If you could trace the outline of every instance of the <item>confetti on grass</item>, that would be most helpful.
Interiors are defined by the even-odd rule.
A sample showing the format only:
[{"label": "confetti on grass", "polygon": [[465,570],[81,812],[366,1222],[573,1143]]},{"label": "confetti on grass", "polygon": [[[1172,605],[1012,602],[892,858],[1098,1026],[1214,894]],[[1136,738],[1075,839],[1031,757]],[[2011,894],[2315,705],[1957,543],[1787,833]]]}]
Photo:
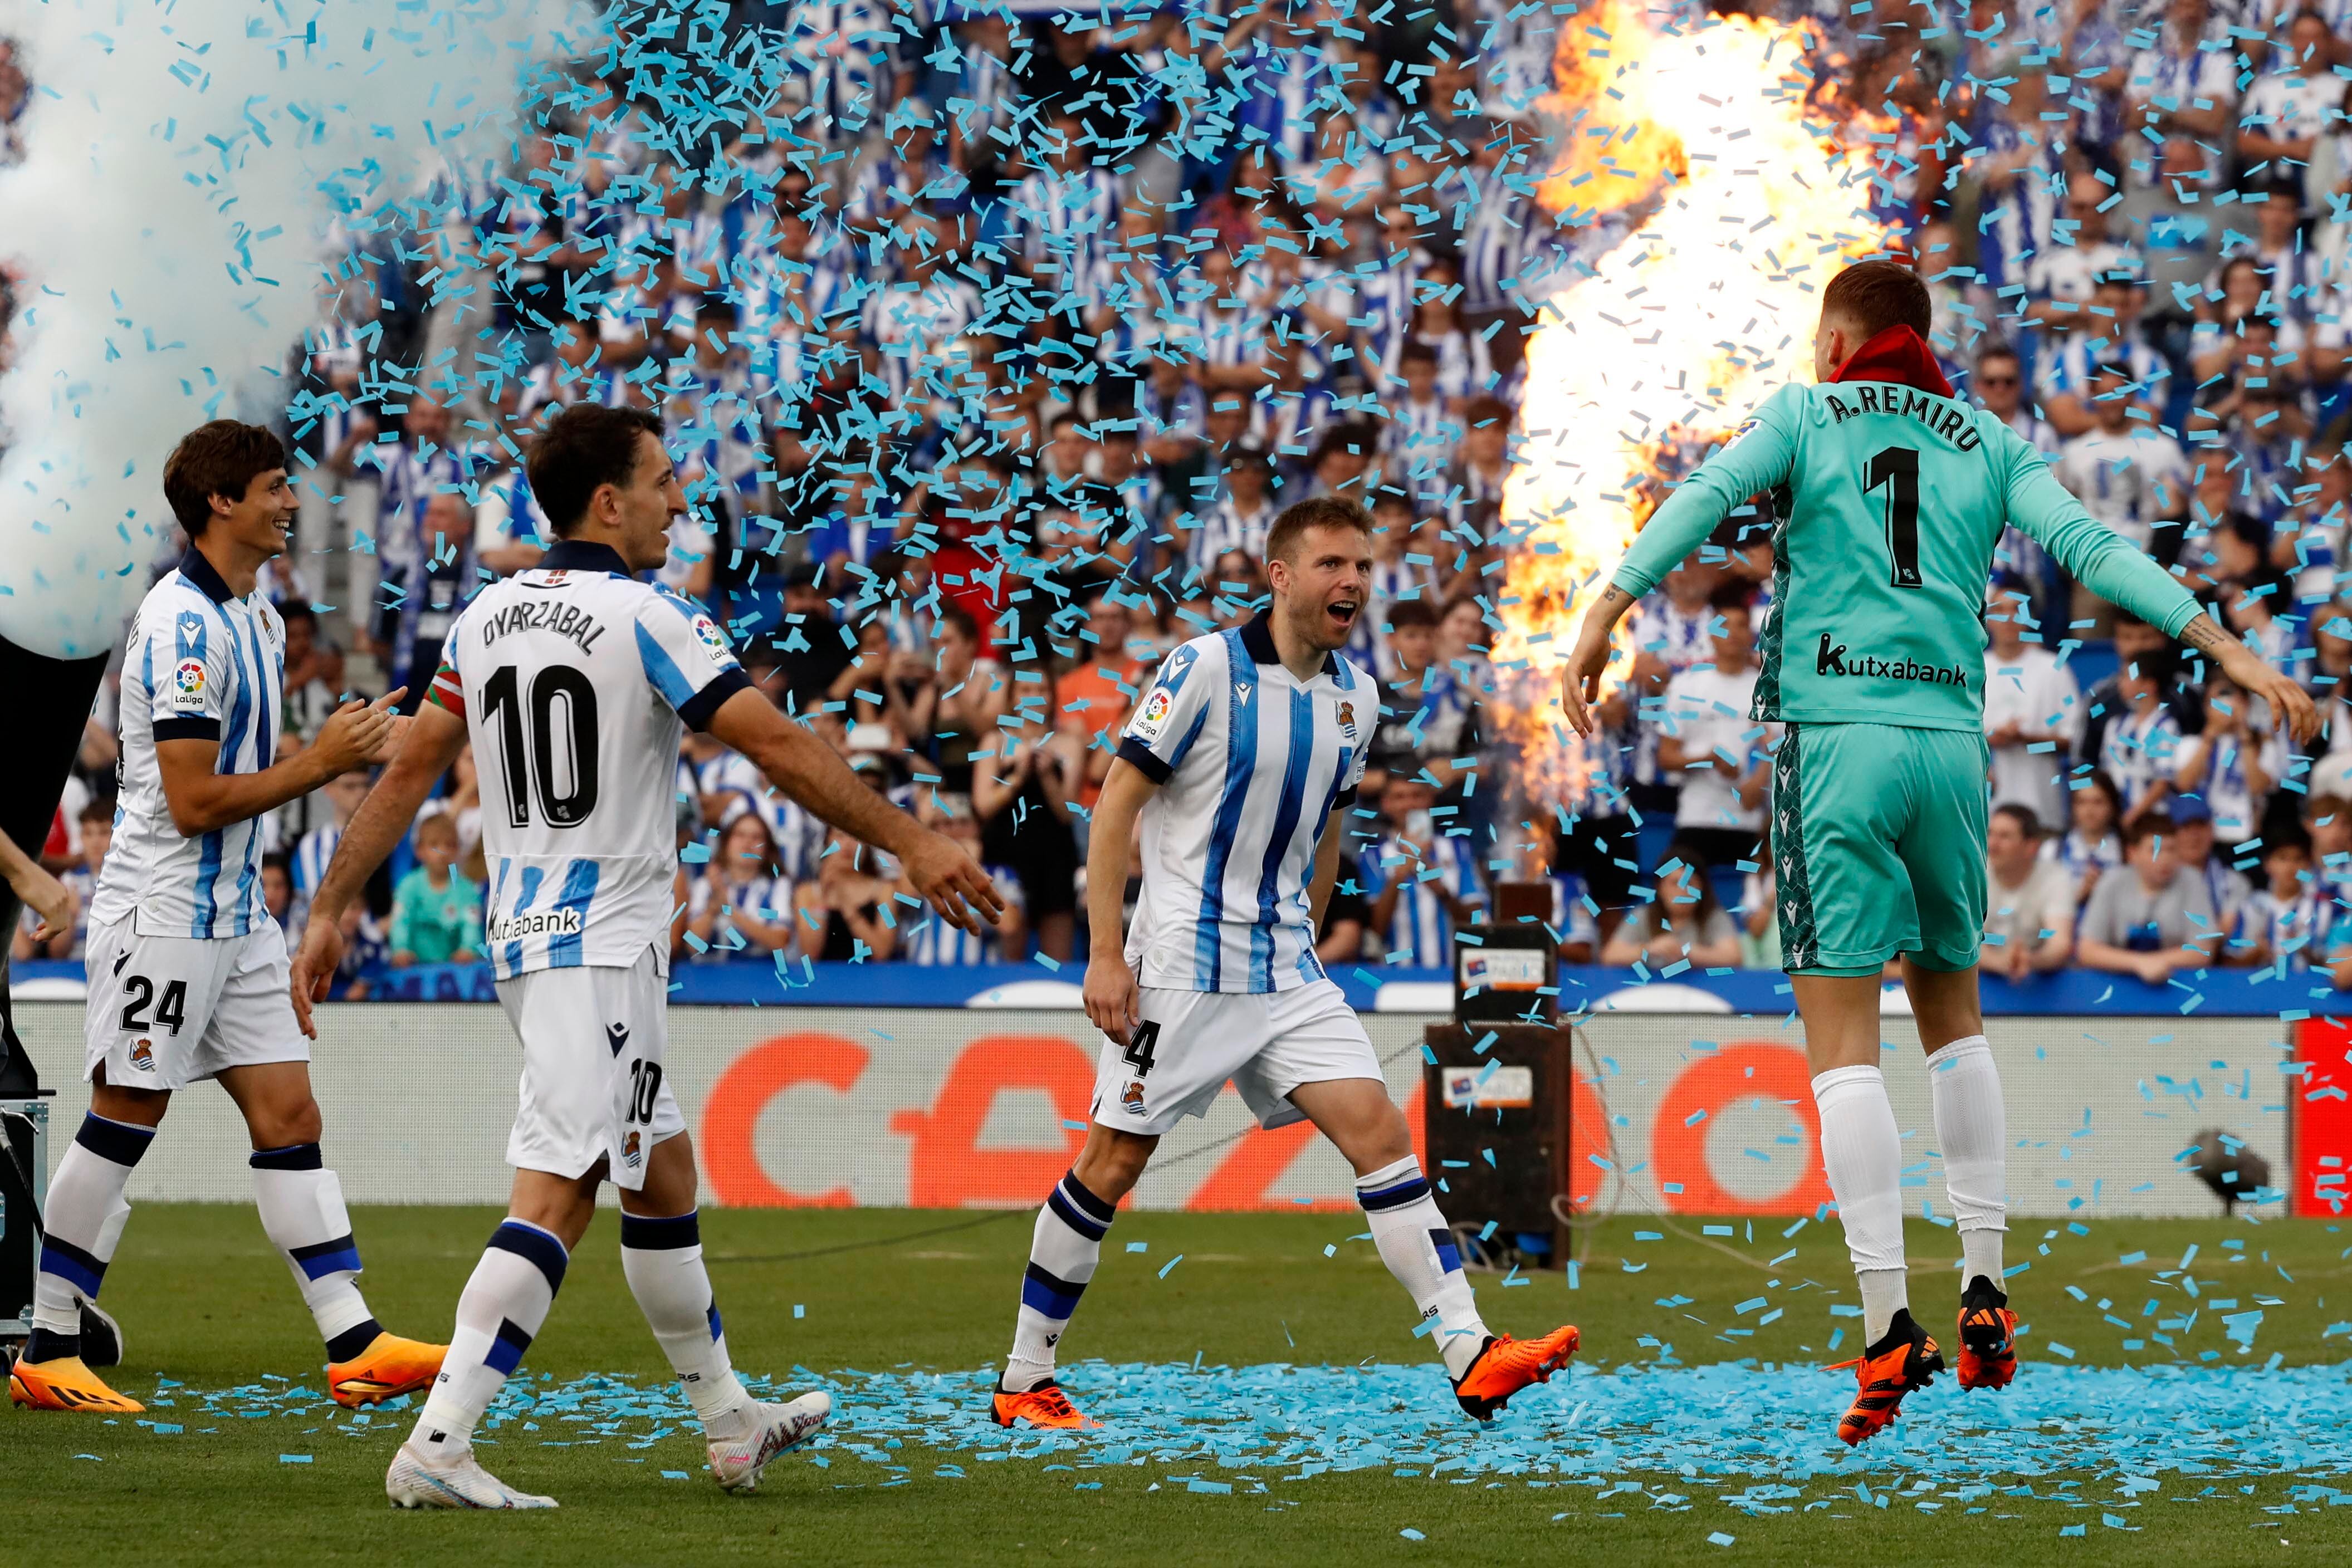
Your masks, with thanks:
[{"label": "confetti on grass", "polygon": [[[1870,1507],[1892,1491],[1910,1504],[1939,1486],[1953,1501],[1987,1499],[1982,1456],[1990,1440],[2002,1455],[2002,1511],[2124,1481],[2169,1497],[2233,1479],[2352,1479],[2352,1388],[2339,1368],[2100,1368],[2034,1363],[1998,1401],[1964,1400],[1938,1386],[1907,1402],[1904,1422],[1860,1456],[1843,1449],[1831,1432],[1840,1380],[1760,1364],[1597,1371],[1580,1366],[1524,1395],[1490,1427],[1465,1421],[1431,1365],[1239,1366],[1087,1362],[1065,1365],[1060,1381],[1104,1428],[1083,1434],[997,1428],[983,1397],[993,1372],[792,1372],[744,1379],[761,1398],[825,1387],[835,1411],[812,1458],[822,1469],[839,1456],[898,1467],[918,1446],[972,1458],[1045,1458],[1084,1470],[1136,1463],[1255,1471],[1281,1467],[1284,1480],[1403,1467],[1453,1479],[1508,1477],[1613,1489],[1627,1473],[1674,1472],[1748,1513],[1784,1511],[1809,1483],[1849,1500],[1867,1474]],[[673,1386],[600,1375],[558,1385],[524,1372],[509,1382],[483,1425],[484,1436],[507,1445],[632,1446],[692,1430],[691,1411]],[[205,1418],[315,1418],[332,1410],[322,1390],[279,1383],[189,1395]],[[359,1439],[396,1430],[341,1424],[339,1431]]]}]

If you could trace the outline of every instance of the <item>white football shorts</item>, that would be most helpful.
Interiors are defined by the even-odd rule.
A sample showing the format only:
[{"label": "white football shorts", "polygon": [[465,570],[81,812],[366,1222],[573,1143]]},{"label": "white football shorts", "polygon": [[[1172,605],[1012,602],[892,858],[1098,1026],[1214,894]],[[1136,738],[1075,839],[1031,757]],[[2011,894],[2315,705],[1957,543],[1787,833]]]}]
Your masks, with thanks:
[{"label": "white football shorts", "polygon": [[653,1145],[687,1130],[686,1123],[665,1076],[667,983],[649,946],[633,967],[548,967],[496,982],[497,993],[523,1048],[519,1105],[506,1155],[513,1166],[576,1179],[604,1161],[607,1177],[620,1188],[641,1189]]},{"label": "white football shorts", "polygon": [[280,927],[268,920],[247,936],[209,938],[140,934],[134,916],[89,927],[86,950],[85,1078],[103,1065],[108,1084],[131,1089],[176,1091],[235,1067],[310,1060],[309,1045],[299,1030],[291,1006],[289,955]]},{"label": "white football shorts", "polygon": [[1293,989],[1258,995],[1140,988],[1141,1023],[1129,1042],[1106,1039],[1098,1062],[1091,1117],[1103,1125],[1148,1135],[1165,1134],[1184,1117],[1204,1115],[1229,1078],[1262,1126],[1272,1129],[1302,1118],[1286,1096],[1301,1084],[1357,1078],[1382,1081],[1384,1076],[1365,1030],[1339,988],[1327,977]]}]

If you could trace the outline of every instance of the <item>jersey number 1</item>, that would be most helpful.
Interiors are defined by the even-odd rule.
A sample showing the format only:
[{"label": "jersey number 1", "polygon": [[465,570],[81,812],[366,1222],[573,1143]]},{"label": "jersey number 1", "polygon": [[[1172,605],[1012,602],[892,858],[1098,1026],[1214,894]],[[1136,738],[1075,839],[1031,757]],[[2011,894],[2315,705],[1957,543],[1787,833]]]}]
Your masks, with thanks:
[{"label": "jersey number 1", "polygon": [[[511,826],[529,826],[534,784],[541,815],[549,825],[562,828],[579,825],[593,811],[597,800],[598,733],[595,692],[587,674],[574,666],[551,664],[541,669],[530,684],[528,726],[516,666],[500,666],[481,688],[486,715],[499,717],[500,758]],[[560,702],[566,719],[558,737],[556,710]]]},{"label": "jersey number 1", "polygon": [[1877,452],[1869,461],[1864,478],[1864,493],[1886,486],[1886,535],[1892,563],[1892,585],[1912,589],[1924,586],[1919,566],[1919,517],[1920,502],[1918,451],[1905,447],[1890,447]]}]

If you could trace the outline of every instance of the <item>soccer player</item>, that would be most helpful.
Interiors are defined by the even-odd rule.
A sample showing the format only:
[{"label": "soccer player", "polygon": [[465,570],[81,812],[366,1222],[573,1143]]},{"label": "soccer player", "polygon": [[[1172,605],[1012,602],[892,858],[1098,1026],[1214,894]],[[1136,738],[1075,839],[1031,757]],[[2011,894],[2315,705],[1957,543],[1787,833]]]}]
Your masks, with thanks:
[{"label": "soccer player", "polygon": [[485,589],[457,613],[429,695],[394,761],[347,827],[313,904],[290,981],[304,1027],[341,955],[339,919],[470,737],[479,765],[488,888],[485,938],[500,999],[522,1046],[520,1106],[507,1152],[517,1171],[509,1208],[461,1295],[448,1360],[386,1478],[387,1495],[402,1508],[548,1508],[553,1500],[515,1491],[481,1469],[471,1449],[475,1427],[542,1325],[606,1179],[619,1189],[624,1274],[703,1427],[715,1479],[731,1492],[752,1490],[770,1461],[814,1433],[830,1409],[822,1392],[778,1405],[751,1399],[733,1372],[698,1240],[693,1146],[664,1071],[668,936],[677,855],[671,802],[683,725],[705,730],[753,760],[780,789],[828,822],[898,857],[911,885],[941,916],[971,927],[1001,912],[987,875],[955,846],[882,800],[813,734],[784,718],[742,672],[716,624],[690,602],[634,576],[663,565],[670,522],[688,508],[654,413],[581,403],[551,420],[528,458],[530,483],[559,537],[536,567]]},{"label": "soccer player", "polygon": [[[1275,519],[1266,540],[1272,609],[1244,626],[1193,639],[1170,653],[1125,729],[1092,821],[1088,885],[1092,950],[1082,992],[1088,1016],[1105,1035],[1086,1145],[1037,1214],[1013,1346],[991,1405],[1000,1426],[1088,1427],[1055,1379],[1056,1347],[1093,1274],[1118,1205],[1139,1178],[1160,1138],[1185,1117],[1204,1114],[1229,1078],[1265,1127],[1309,1119],[1348,1158],[1380,1257],[1413,1298],[1465,1411],[1485,1420],[1518,1390],[1564,1366],[1579,1340],[1571,1326],[1527,1343],[1490,1334],[1481,1321],[1452,1239],[1360,1021],[1315,956],[1316,930],[1333,890],[1345,830],[1379,713],[1371,677],[1340,655],[1369,594],[1370,519],[1354,502],[1329,497],[1297,503]],[[1122,951],[1122,894],[1138,823],[1141,831],[1141,898]]]},{"label": "soccer player", "polygon": [[299,508],[280,441],[259,426],[215,420],[186,434],[168,456],[163,477],[165,498],[192,543],[181,561],[147,593],[133,621],[121,675],[120,810],[89,907],[85,1044],[92,1104],[50,1184],[29,1340],[9,1379],[12,1400],[31,1408],[121,1413],[144,1407],[104,1385],[83,1360],[81,1303],[95,1301],[131,1210],[123,1193],[176,1092],[210,1077],[231,1096],[249,1129],[257,1209],[326,1341],[331,1395],[346,1406],[374,1403],[428,1385],[445,1350],[383,1332],[355,1282],[362,1266],[336,1176],[320,1155],[321,1117],[309,1082],[307,1045],[289,1002],[287,946],[262,897],[260,817],[374,759],[394,736],[396,691],[375,704],[342,703],[305,749],[275,762],[283,678],[284,622],[255,588],[260,567],[284,551]]},{"label": "soccer player", "polygon": [[1848,1445],[1875,1434],[1944,1364],[1936,1343],[1908,1313],[1898,1178],[1904,1159],[1879,1064],[1879,974],[1897,954],[1930,1069],[1935,1125],[1964,1255],[1958,1375],[1962,1388],[2004,1386],[2014,1375],[2013,1316],[2002,1289],[2005,1123],[1997,1074],[1979,1014],[1977,961],[1986,910],[1987,753],[1982,735],[1985,603],[1995,544],[2011,522],[2048,549],[2078,581],[2197,649],[2306,737],[2316,719],[2305,693],[2216,626],[2181,586],[2119,535],[2097,523],[2053,476],[2042,455],[1995,416],[1958,401],[1928,351],[1929,295],[1914,272],[1894,262],[1871,260],[1844,269],[1825,287],[1815,341],[1816,385],[1780,388],[1656,511],[1587,614],[1564,674],[1562,703],[1578,734],[1588,734],[1615,622],[1749,496],[1777,491],[1774,580],[1751,718],[1787,725],[1775,763],[1770,822],[1784,960],[1805,1027],[1823,1159],[1860,1281],[1865,1332],[1857,1396],[1838,1427]]}]

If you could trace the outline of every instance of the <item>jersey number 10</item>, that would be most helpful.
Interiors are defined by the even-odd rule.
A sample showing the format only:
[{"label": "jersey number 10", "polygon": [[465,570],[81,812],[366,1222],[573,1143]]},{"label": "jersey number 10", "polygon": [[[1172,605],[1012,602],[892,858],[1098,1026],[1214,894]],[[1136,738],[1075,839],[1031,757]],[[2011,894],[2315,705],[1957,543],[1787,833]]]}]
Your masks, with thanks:
[{"label": "jersey number 10", "polygon": [[1906,447],[1888,447],[1872,455],[1866,469],[1864,487],[1865,494],[1885,486],[1886,537],[1892,562],[1891,585],[1906,589],[1924,586],[1919,566],[1919,519],[1920,499],[1918,451]]},{"label": "jersey number 10", "polygon": [[[578,826],[591,815],[597,802],[598,730],[595,694],[588,674],[573,666],[551,664],[541,668],[532,679],[525,702],[515,665],[500,666],[481,688],[485,716],[498,719],[500,756],[510,824],[517,828],[529,826],[534,793],[541,818],[552,828]],[[564,719],[558,733],[557,712],[560,704]]]}]

